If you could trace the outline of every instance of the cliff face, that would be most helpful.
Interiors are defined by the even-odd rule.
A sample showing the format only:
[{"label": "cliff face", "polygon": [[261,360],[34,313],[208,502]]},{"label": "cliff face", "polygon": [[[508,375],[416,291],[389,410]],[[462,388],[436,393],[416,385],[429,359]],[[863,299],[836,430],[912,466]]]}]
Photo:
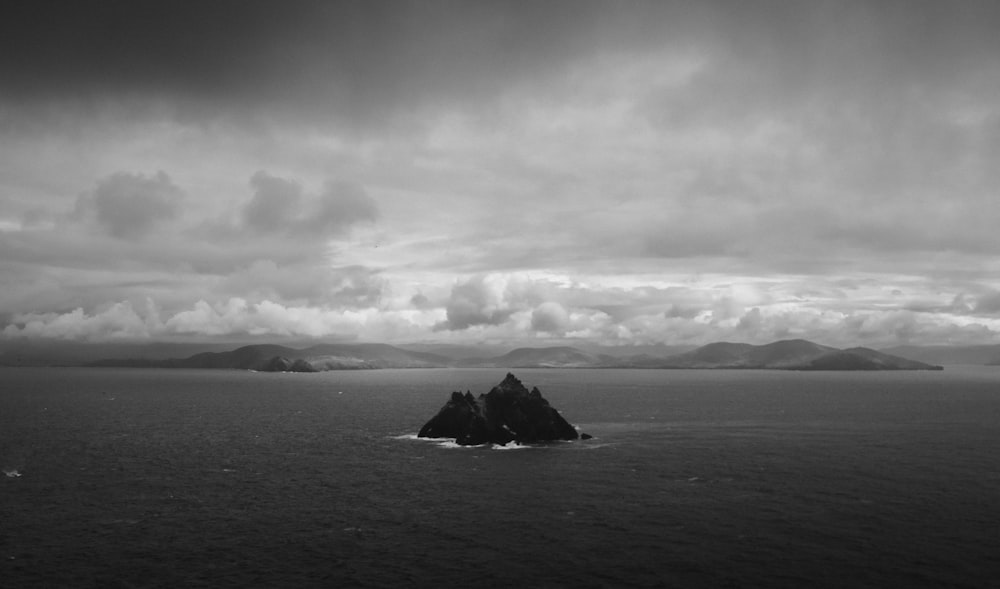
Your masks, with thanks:
[{"label": "cliff face", "polygon": [[510,442],[523,443],[578,439],[580,434],[542,396],[537,387],[529,391],[513,374],[508,373],[505,379],[487,393],[476,398],[470,393],[455,392],[438,414],[425,424],[418,433],[418,437],[437,438],[455,438],[459,445],[478,445],[488,443],[504,445]]}]

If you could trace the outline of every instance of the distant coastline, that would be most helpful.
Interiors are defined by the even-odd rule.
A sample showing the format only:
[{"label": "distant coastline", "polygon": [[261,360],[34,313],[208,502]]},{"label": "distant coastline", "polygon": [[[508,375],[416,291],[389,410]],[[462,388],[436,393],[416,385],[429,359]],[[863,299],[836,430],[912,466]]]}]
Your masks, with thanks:
[{"label": "distant coastline", "polygon": [[566,346],[518,348],[504,354],[485,357],[464,357],[412,350],[386,344],[322,344],[301,349],[271,344],[249,345],[226,351],[204,352],[181,358],[110,358],[83,363],[87,366],[106,367],[228,369],[254,370],[264,372],[316,372],[339,370],[462,367],[507,368],[571,368],[590,369],[613,368],[680,369],[751,369],[833,371],[926,370],[942,370],[943,366],[914,360],[864,347],[839,349],[800,339],[778,341],[763,345],[723,342],[712,343],[686,352],[658,356],[647,353],[621,356],[599,353],[590,353],[578,348]]}]

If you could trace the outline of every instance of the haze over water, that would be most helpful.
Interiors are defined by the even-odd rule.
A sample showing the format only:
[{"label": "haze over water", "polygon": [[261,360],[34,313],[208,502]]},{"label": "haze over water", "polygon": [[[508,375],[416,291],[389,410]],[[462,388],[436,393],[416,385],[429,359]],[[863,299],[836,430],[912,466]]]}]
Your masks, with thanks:
[{"label": "haze over water", "polygon": [[0,369],[0,467],[21,476],[0,476],[0,571],[5,586],[322,586],[509,585],[735,587],[984,587],[996,580],[1000,476],[995,450],[1000,444],[1000,372],[996,368],[950,367],[945,372],[813,373],[761,371],[519,370],[517,376],[541,393],[592,440],[502,451],[491,447],[462,448],[413,438],[418,428],[441,407],[452,390],[484,392],[503,378],[504,370],[445,369],[276,374],[223,371],[96,369]]}]

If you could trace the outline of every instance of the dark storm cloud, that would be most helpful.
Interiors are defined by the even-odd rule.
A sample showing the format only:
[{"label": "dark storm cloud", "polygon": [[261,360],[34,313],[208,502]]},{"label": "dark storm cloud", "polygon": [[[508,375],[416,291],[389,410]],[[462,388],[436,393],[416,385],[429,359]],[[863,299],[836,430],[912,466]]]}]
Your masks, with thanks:
[{"label": "dark storm cloud", "polygon": [[381,116],[410,112],[421,106],[453,108],[490,100],[514,88],[529,84],[540,97],[563,98],[550,84],[564,78],[571,66],[605,54],[642,55],[644,51],[667,48],[703,57],[707,64],[684,93],[654,86],[643,101],[651,120],[687,125],[750,118],[777,105],[808,109],[818,105],[837,118],[873,108],[884,117],[867,119],[882,126],[902,124],[897,100],[919,101],[924,84],[949,86],[993,68],[1000,8],[993,2],[886,1],[882,2],[604,2],[314,1],[217,0],[210,2],[171,2],[145,0],[43,1],[9,4],[0,23],[0,72],[5,80],[0,97],[20,103],[155,100],[180,106],[186,116],[263,107],[300,115],[307,113],[346,125],[375,125]]},{"label": "dark storm cloud", "polygon": [[23,104],[41,100],[75,101],[153,99],[175,102],[191,114],[263,106],[295,111],[324,112],[344,123],[359,119],[372,123],[377,114],[449,96],[463,98],[494,94],[520,72],[547,65],[549,58],[567,59],[591,40],[590,35],[566,35],[562,33],[592,30],[598,16],[594,4],[471,2],[299,1],[224,0],[209,2],[171,2],[140,0],[104,0],[97,2],[20,2],[10,6],[0,23],[0,70],[5,80],[0,96]]},{"label": "dark storm cloud", "polygon": [[253,240],[269,235],[293,239],[301,247],[308,246],[302,239],[307,238],[310,245],[314,246],[324,239],[344,235],[353,225],[376,222],[380,215],[378,204],[360,184],[346,181],[328,181],[317,195],[306,193],[298,181],[272,175],[263,170],[255,173],[249,181],[254,194],[241,208],[239,218],[215,220],[204,225],[202,232],[208,239],[217,241],[240,240]]},{"label": "dark storm cloud", "polygon": [[144,93],[176,92],[197,95],[225,94],[247,86],[255,72],[263,76],[270,73],[270,54],[279,52],[282,45],[295,40],[295,31],[303,19],[303,13],[316,4],[225,0],[206,2],[169,2],[142,0],[111,0],[72,2],[42,1],[7,3],[0,28],[0,67],[11,84],[5,85],[4,94],[25,99],[72,94],[85,100],[99,94],[126,91]]},{"label": "dark storm cloud", "polygon": [[78,198],[74,214],[83,218],[92,218],[113,237],[124,239],[137,239],[146,235],[157,223],[178,217],[183,192],[173,184],[168,175],[161,171],[152,177],[139,174],[117,173],[99,181],[93,191],[83,194]]}]

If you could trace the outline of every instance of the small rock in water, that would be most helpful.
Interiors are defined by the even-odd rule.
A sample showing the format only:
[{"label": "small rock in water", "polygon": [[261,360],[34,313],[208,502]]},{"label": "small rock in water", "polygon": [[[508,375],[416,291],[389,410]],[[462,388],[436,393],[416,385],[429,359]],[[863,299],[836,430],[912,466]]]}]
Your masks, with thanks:
[{"label": "small rock in water", "polygon": [[424,425],[418,433],[418,437],[433,438],[455,438],[458,445],[479,445],[489,443],[504,445],[512,441],[518,444],[563,440],[575,440],[582,436],[542,396],[537,387],[529,391],[513,374],[508,373],[505,379],[486,394],[481,394],[477,399],[470,393],[453,392],[451,397],[439,413]]}]

